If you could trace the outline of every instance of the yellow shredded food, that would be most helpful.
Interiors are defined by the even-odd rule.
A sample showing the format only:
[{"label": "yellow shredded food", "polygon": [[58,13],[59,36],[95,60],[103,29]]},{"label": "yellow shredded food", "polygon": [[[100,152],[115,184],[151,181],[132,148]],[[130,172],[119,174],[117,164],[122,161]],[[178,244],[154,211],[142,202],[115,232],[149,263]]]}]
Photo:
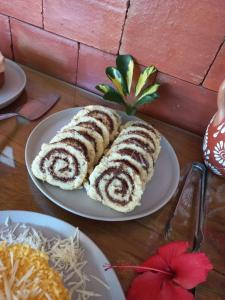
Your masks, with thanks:
[{"label": "yellow shredded food", "polygon": [[8,245],[3,241],[0,245],[0,299],[13,300],[15,299],[20,300],[69,300],[70,298],[68,290],[64,286],[62,280],[61,275],[49,266],[49,259],[48,255],[25,244],[14,244]]}]

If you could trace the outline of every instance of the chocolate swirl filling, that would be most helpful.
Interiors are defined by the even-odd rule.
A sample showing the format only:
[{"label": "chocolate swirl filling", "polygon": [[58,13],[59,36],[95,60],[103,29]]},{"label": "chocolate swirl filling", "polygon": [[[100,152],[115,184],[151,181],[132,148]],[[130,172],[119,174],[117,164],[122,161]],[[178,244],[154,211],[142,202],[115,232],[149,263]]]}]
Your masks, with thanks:
[{"label": "chocolate swirl filling", "polygon": [[89,121],[85,122],[80,121],[82,122],[77,123],[77,125],[82,126],[86,128],[92,129],[93,130],[97,132],[103,137],[104,137],[102,130],[98,125],[93,122]]},{"label": "chocolate swirl filling", "polygon": [[156,148],[156,144],[154,140],[150,134],[146,132],[141,130],[142,129],[138,130],[134,129],[136,130],[131,130],[126,133],[127,135],[134,134],[140,135],[150,140],[152,143],[154,147],[154,151],[153,149],[154,152]]},{"label": "chocolate swirl filling", "polygon": [[143,149],[150,154],[153,154],[154,153],[154,149],[151,148],[150,145],[139,139],[137,138],[139,137],[128,137],[128,138],[118,143],[118,145],[121,144],[135,144]]},{"label": "chocolate swirl filling", "polygon": [[77,130],[75,129],[67,129],[69,130],[65,130],[65,132],[78,133],[81,135],[90,142],[91,142],[94,147],[95,153],[97,150],[97,145],[94,137],[93,137],[89,134],[86,132],[82,131],[82,129]]},{"label": "chocolate swirl filling", "polygon": [[75,138],[65,138],[59,141],[63,143],[64,143],[78,149],[83,153],[85,157],[88,162],[90,161],[88,154],[88,150],[86,146],[80,141]]},{"label": "chocolate swirl filling", "polygon": [[[132,178],[123,168],[121,168],[111,167],[106,170],[96,179],[95,183],[95,187],[97,192],[103,200],[103,196],[99,186],[100,186],[101,179],[102,181],[106,175],[112,176],[107,182],[105,186],[105,192],[109,200],[114,203],[124,206],[131,201],[132,201],[132,194],[134,190],[134,186]],[[127,201],[122,201],[118,199],[114,199],[110,194],[109,189],[112,184],[113,187],[113,181],[117,180],[120,184],[121,185],[114,189],[114,193],[123,197],[125,197],[128,191],[129,187],[129,186],[125,178],[119,177],[124,174],[126,178],[129,182],[132,188],[130,192],[130,195]]]},{"label": "chocolate swirl filling", "polygon": [[117,150],[117,152],[123,155],[127,155],[131,157],[142,165],[143,169],[145,169],[147,172],[149,169],[149,164],[147,160],[146,160],[142,154],[132,149],[126,148],[121,149]]},{"label": "chocolate swirl filling", "polygon": [[104,112],[96,110],[92,111],[90,111],[87,115],[91,117],[95,117],[94,118],[100,121],[108,128],[110,133],[112,133],[114,129],[114,125],[112,120],[108,114]]},{"label": "chocolate swirl filling", "polygon": [[150,126],[147,124],[140,122],[135,122],[135,123],[130,126],[133,127],[139,127],[144,128],[155,134],[157,134],[154,128]]},{"label": "chocolate swirl filling", "polygon": [[[68,182],[74,180],[79,174],[79,164],[76,158],[70,152],[65,149],[61,148],[57,148],[57,149],[50,150],[46,156],[42,158],[42,159],[40,163],[40,170],[44,173],[46,173],[45,166],[44,168],[45,162],[45,161],[50,159],[53,155],[54,156],[53,160],[50,166],[49,167],[49,171],[51,175],[54,179],[59,180],[64,182]],[[54,172],[55,166],[58,160],[63,160],[66,164],[66,166],[58,170],[58,171],[62,173],[69,172],[73,172],[73,176],[71,177],[60,176],[60,177]],[[68,158],[65,156],[70,156],[72,159],[72,164],[70,163]],[[66,157],[61,157],[63,155]]]},{"label": "chocolate swirl filling", "polygon": [[111,160],[116,163],[120,163],[125,165],[131,168],[136,174],[140,175],[140,173],[137,167],[135,166],[129,161],[124,158],[125,159],[119,159]]}]

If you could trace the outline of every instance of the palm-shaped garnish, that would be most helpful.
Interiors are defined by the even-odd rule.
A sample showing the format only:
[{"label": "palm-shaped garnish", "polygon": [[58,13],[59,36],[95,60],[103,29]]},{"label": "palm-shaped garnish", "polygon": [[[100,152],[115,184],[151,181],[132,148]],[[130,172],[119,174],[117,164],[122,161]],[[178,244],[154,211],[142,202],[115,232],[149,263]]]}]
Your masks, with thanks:
[{"label": "palm-shaped garnish", "polygon": [[103,99],[107,100],[121,104],[125,106],[126,113],[130,115],[136,113],[138,106],[148,103],[150,103],[154,100],[160,96],[156,93],[160,85],[156,83],[146,87],[147,82],[151,75],[157,71],[157,70],[154,66],[150,66],[143,70],[140,75],[137,83],[135,87],[132,85],[133,77],[134,63],[133,58],[129,55],[119,55],[116,60],[116,67],[106,67],[106,74],[113,84],[114,88],[107,84],[98,84],[96,87],[99,91],[103,93]]}]

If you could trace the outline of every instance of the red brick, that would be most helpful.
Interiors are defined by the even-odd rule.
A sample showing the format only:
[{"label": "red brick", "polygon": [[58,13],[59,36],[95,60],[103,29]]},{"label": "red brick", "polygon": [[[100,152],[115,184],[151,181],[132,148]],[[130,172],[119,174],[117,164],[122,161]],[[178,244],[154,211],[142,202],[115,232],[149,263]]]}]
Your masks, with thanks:
[{"label": "red brick", "polygon": [[206,78],[203,83],[203,87],[204,85],[205,87],[218,92],[219,86],[225,78],[225,45],[224,43],[218,54],[215,60],[208,73]]},{"label": "red brick", "polygon": [[115,59],[116,57],[111,54],[106,53],[91,47],[82,44],[80,45],[79,58],[77,76],[77,84],[82,87],[96,93],[99,92],[95,88],[96,85],[100,83],[110,83],[105,73],[105,68],[111,65],[115,65]]},{"label": "red brick", "polygon": [[9,23],[9,18],[6,16],[0,14],[0,50],[3,54],[5,56],[9,58],[12,58],[11,43],[11,37]]},{"label": "red brick", "polygon": [[161,85],[159,90],[160,98],[151,104],[147,104],[141,107],[140,111],[174,125],[189,130],[198,134],[204,134],[206,128],[211,118],[217,109],[216,98],[216,93],[200,86],[195,85],[173,77],[165,74],[159,73],[157,77],[156,81],[160,83]]},{"label": "red brick", "polygon": [[83,43],[111,53],[115,53],[118,51],[120,38],[126,10],[127,0],[109,0],[105,1],[97,0],[70,0],[64,1],[62,6],[62,0],[44,0],[44,27],[48,30]]},{"label": "red brick", "polygon": [[2,13],[16,18],[35,25],[38,26],[42,27],[42,0],[1,0],[0,3],[0,13]]},{"label": "red brick", "polygon": [[14,53],[16,61],[48,74],[72,83],[75,83],[76,77],[76,72],[77,56],[78,46],[76,42],[58,36],[28,24],[15,20],[11,20]]},{"label": "red brick", "polygon": [[163,72],[174,76],[197,84],[201,83],[218,49],[224,38],[225,18],[224,19],[225,4],[225,0],[212,0],[198,1],[194,0],[184,1],[167,0],[169,1],[157,0],[131,0],[131,4],[129,9],[122,41],[121,52],[131,54],[137,59],[139,63],[145,65],[154,64]]}]

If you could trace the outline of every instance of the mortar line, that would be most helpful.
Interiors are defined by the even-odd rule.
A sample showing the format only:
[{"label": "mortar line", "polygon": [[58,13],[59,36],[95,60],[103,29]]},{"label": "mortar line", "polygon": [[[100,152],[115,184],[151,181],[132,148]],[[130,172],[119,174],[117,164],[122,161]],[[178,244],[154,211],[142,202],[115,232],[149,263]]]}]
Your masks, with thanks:
[{"label": "mortar line", "polygon": [[204,82],[207,76],[210,71],[210,70],[216,59],[225,41],[224,39],[218,48],[214,57],[212,60],[212,61],[209,66],[204,77],[200,83],[201,86]]},{"label": "mortar line", "polygon": [[75,81],[75,85],[77,85],[78,73],[79,62],[80,50],[80,42],[78,42],[77,56],[76,67],[76,72]]},{"label": "mortar line", "polygon": [[74,101],[74,105],[76,101],[76,97],[77,89],[76,91],[77,83],[78,75],[79,67],[79,63],[80,47],[80,42],[78,42],[77,54],[76,69],[75,81],[74,86],[75,86]]},{"label": "mortar line", "polygon": [[41,1],[42,9],[41,13],[42,17],[42,27],[44,30],[44,0]]},{"label": "mortar line", "polygon": [[8,15],[9,28],[10,34],[10,42],[11,40],[10,46],[12,54],[12,59],[15,60],[15,57],[13,43],[12,33],[11,24],[11,19]]},{"label": "mortar line", "polygon": [[118,52],[117,50],[117,55],[119,54],[122,42],[123,35],[125,27],[125,25],[128,15],[128,11],[130,7],[130,0],[127,1],[127,6],[125,15],[124,20],[121,31],[121,35],[119,43]]}]

